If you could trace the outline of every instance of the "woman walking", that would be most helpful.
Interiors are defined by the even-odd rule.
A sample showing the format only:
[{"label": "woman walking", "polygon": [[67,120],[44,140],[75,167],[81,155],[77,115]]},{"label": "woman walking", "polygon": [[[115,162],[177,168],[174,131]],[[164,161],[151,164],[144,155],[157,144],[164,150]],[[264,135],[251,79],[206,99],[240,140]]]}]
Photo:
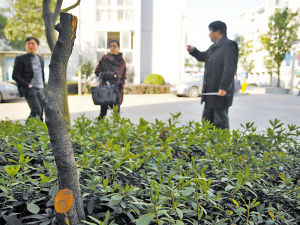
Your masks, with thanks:
[{"label": "woman walking", "polygon": [[118,111],[120,111],[120,107],[123,101],[123,91],[126,78],[126,65],[122,55],[119,51],[120,47],[119,41],[115,40],[111,40],[109,44],[110,52],[102,57],[98,64],[96,68],[95,74],[100,78],[100,84],[98,85],[104,86],[108,84],[115,85],[115,91],[117,95],[117,99],[115,105],[101,105],[101,109],[100,114],[98,118],[99,120],[106,116],[108,108],[113,108],[113,106],[118,106]]}]

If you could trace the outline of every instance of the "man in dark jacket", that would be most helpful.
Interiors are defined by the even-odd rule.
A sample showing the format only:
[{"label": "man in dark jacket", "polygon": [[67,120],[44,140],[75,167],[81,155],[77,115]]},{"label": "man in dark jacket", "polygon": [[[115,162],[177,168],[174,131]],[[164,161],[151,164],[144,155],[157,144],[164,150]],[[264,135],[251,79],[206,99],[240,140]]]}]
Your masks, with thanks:
[{"label": "man in dark jacket", "polygon": [[228,109],[232,104],[234,91],[234,76],[237,70],[238,54],[238,47],[236,42],[232,41],[227,38],[227,28],[225,23],[220,21],[216,21],[209,24],[210,38],[213,43],[207,51],[203,52],[200,51],[194,47],[189,45],[187,47],[188,52],[198,60],[205,62],[205,68],[202,92],[203,94],[207,93],[216,92],[219,94],[214,96],[204,95],[201,100],[201,103],[205,102],[203,114],[203,118],[211,122],[217,128],[225,129],[229,128]]},{"label": "man in dark jacket", "polygon": [[36,53],[39,46],[39,40],[33,37],[26,38],[26,43],[25,48],[26,46],[27,53],[16,57],[14,67],[13,74],[13,78],[16,82],[18,87],[19,93],[21,97],[25,97],[28,104],[31,110],[29,118],[34,117],[39,117],[43,122],[43,110],[40,102],[38,98],[37,94],[40,89],[44,88],[45,84],[44,71],[44,62],[42,57]]}]

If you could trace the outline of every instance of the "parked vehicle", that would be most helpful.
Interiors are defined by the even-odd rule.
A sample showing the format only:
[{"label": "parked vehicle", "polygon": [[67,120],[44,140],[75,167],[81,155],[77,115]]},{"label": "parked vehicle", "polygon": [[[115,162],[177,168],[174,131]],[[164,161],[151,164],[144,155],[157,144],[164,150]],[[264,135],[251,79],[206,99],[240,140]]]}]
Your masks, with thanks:
[{"label": "parked vehicle", "polygon": [[[193,98],[199,97],[202,91],[203,77],[203,75],[202,74],[199,78],[191,80],[177,84],[171,87],[170,92],[175,94],[178,96],[185,96]],[[241,88],[241,81],[235,78],[234,80],[235,84],[235,93],[237,93],[239,92]]]},{"label": "parked vehicle", "polygon": [[19,97],[18,89],[16,85],[6,82],[0,82],[0,102],[2,102],[8,100],[18,99]]}]

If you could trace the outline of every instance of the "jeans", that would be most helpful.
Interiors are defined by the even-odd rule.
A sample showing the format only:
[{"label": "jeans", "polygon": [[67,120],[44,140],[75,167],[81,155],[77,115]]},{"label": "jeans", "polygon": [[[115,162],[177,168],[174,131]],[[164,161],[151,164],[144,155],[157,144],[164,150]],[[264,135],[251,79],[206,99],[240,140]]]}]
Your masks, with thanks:
[{"label": "jeans", "polygon": [[31,112],[29,118],[35,117],[39,117],[42,122],[43,120],[43,109],[40,100],[38,98],[37,94],[39,90],[40,89],[36,88],[33,87],[28,89],[26,97],[25,97],[28,104],[31,110]]},{"label": "jeans", "polygon": [[228,111],[228,107],[218,109],[210,108],[205,105],[204,108],[202,118],[208,121],[216,127],[216,128],[221,129],[229,129],[229,124]]}]

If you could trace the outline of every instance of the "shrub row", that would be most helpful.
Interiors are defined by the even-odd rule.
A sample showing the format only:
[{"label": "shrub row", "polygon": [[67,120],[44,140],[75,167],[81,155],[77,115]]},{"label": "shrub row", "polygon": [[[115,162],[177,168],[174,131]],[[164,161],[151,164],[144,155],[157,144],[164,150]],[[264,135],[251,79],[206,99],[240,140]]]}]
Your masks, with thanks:
[{"label": "shrub row", "polygon": [[[124,94],[160,94],[169,93],[170,91],[170,85],[160,85],[142,84],[126,84],[124,90]],[[68,83],[68,94],[78,94],[78,83],[76,82],[72,82]],[[90,91],[90,87],[87,87],[88,92],[91,93]]]},{"label": "shrub row", "polygon": [[[285,125],[276,120],[270,122],[270,127],[263,132],[257,132],[253,123],[243,124],[239,130],[227,131],[219,130],[207,123],[191,122],[183,126],[178,125],[178,115],[173,115],[166,123],[158,120],[151,124],[143,119],[136,125],[116,114],[101,121],[93,121],[83,116],[77,119],[69,129],[79,173],[85,210],[90,224],[101,224],[108,212],[111,224],[135,224],[139,225],[170,224],[182,225],[203,224],[250,224],[299,224],[300,206],[300,147],[299,142],[300,128],[294,125]],[[46,125],[37,120],[31,120],[25,125],[18,122],[6,121],[0,122],[0,224],[22,224],[45,225],[50,224],[55,214],[53,207],[53,199],[58,190],[57,171],[52,154]]]},{"label": "shrub row", "polygon": [[134,84],[129,84],[125,85],[124,93],[127,94],[162,94],[169,93],[170,91],[170,85],[160,85],[142,84],[138,85]]}]

